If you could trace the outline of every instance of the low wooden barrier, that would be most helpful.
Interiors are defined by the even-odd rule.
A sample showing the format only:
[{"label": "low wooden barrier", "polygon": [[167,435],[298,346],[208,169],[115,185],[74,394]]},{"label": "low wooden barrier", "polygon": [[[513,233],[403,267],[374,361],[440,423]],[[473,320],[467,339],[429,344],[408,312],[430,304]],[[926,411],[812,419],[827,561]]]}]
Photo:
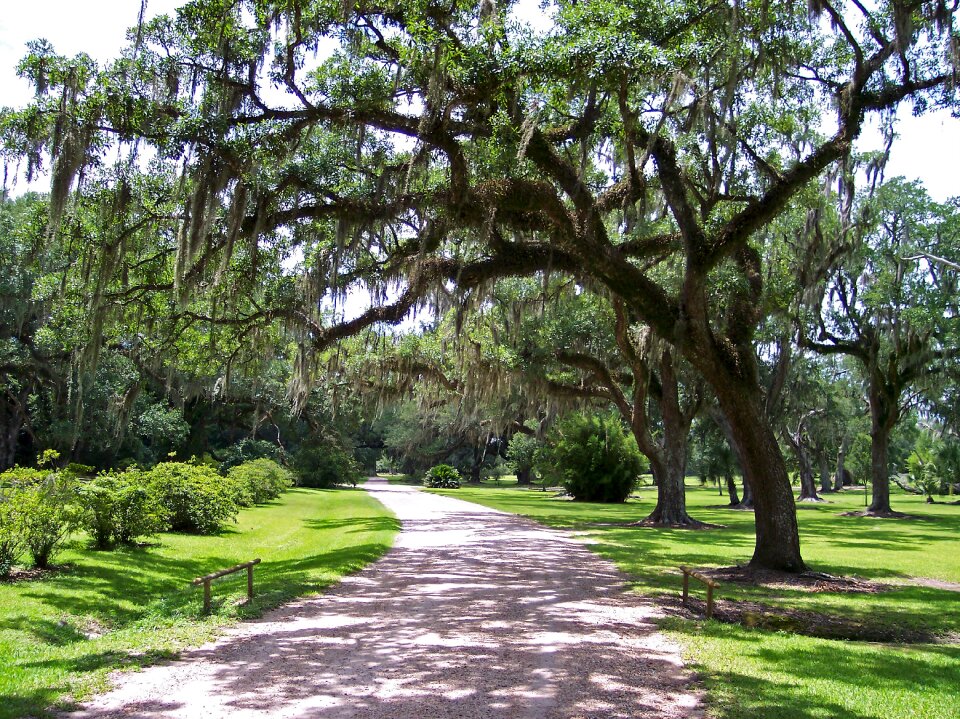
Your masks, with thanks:
[{"label": "low wooden barrier", "polygon": [[253,578],[253,567],[261,562],[260,557],[251,561],[240,564],[230,568],[221,570],[192,580],[191,584],[195,586],[202,583],[204,587],[204,612],[209,614],[211,606],[211,582],[216,579],[246,569],[247,571],[247,594],[248,598],[252,599],[254,595]]},{"label": "low wooden barrier", "polygon": [[683,573],[683,602],[684,606],[688,606],[689,586],[689,580],[691,577],[705,584],[707,588],[706,617],[712,618],[714,607],[714,589],[719,587],[719,584],[707,577],[686,567],[682,566],[680,568]]}]

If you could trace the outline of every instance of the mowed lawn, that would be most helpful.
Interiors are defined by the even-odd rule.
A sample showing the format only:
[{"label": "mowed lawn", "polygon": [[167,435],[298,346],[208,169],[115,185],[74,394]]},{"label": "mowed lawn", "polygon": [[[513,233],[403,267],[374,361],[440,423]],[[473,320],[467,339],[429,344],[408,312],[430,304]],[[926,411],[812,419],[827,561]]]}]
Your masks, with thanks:
[{"label": "mowed lawn", "polygon": [[[814,570],[896,584],[888,591],[875,594],[814,593],[781,588],[771,589],[724,584],[719,593],[723,599],[745,600],[839,616],[864,624],[880,623],[895,635],[898,629],[925,629],[937,635],[937,642],[911,645],[830,640],[709,621],[667,619],[663,627],[681,642],[708,689],[711,711],[716,717],[757,719],[825,717],[958,719],[960,708],[960,592],[916,582],[916,578],[960,584],[960,505],[927,504],[917,496],[896,494],[893,508],[921,517],[913,520],[884,520],[839,516],[863,506],[863,491],[854,490],[826,496],[830,503],[799,505],[803,557]],[[649,594],[678,593],[680,585],[679,565],[702,567],[727,566],[749,562],[754,543],[752,514],[718,507],[725,501],[716,491],[690,484],[687,503],[693,517],[725,527],[706,531],[674,530],[618,526],[645,518],[655,503],[655,489],[647,486],[623,506],[577,503],[535,490],[487,486],[447,490],[442,493],[533,518],[548,525],[582,532],[598,553],[614,562],[634,578],[636,590]]]},{"label": "mowed lawn", "polygon": [[[252,616],[287,599],[316,592],[381,556],[389,548],[400,525],[383,506],[362,490],[327,490],[293,489],[271,504],[246,510],[221,535],[206,537],[167,533],[158,536],[152,546],[106,552],[91,551],[82,535],[54,560],[65,568],[36,580],[0,583],[0,719],[37,715],[54,704],[104,688],[107,674],[117,668],[148,664],[212,637],[218,627],[244,616]],[[255,568],[255,600],[246,605],[246,576],[244,571],[219,580],[213,584],[214,608],[209,618],[202,615],[202,588],[189,585],[190,579],[258,557],[264,562]]]}]

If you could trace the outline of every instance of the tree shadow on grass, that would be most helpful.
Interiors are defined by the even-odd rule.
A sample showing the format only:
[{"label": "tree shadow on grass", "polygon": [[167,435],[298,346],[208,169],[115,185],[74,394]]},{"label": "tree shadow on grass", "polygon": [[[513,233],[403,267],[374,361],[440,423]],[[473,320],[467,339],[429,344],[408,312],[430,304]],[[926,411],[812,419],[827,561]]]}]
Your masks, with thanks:
[{"label": "tree shadow on grass", "polygon": [[[862,719],[873,719],[893,710],[891,705],[900,702],[910,705],[909,693],[920,695],[935,687],[937,691],[946,690],[960,699],[960,646],[921,645],[905,650],[866,643],[790,637],[771,632],[724,627],[711,623],[697,623],[671,620],[667,622],[672,631],[687,636],[694,645],[706,638],[706,647],[701,659],[708,688],[715,690],[716,714],[721,719],[808,719],[812,717]],[[736,657],[730,666],[725,656]]]},{"label": "tree shadow on grass", "polygon": [[[212,715],[225,716],[242,712],[336,718],[448,716],[518,717],[600,716],[610,719],[665,715],[690,678],[679,671],[670,648],[649,638],[656,630],[646,599],[622,592],[623,576],[572,540],[513,517],[463,508],[452,513],[405,519],[403,540],[377,565],[348,579],[316,601],[286,605],[264,618],[264,626],[184,654],[186,663],[160,668],[143,680],[152,688],[176,684],[185,693],[197,691]],[[374,542],[364,546],[276,564],[277,571],[293,577],[316,562],[341,566],[364,563],[383,549]],[[126,710],[124,696],[153,693],[137,682],[83,717],[107,717]],[[139,712],[135,716],[163,718],[164,712]]]},{"label": "tree shadow on grass", "polygon": [[348,528],[348,533],[369,532],[393,532],[401,530],[401,523],[393,517],[383,516],[379,517],[324,519],[304,519],[304,525],[310,529],[321,530],[341,529]]}]

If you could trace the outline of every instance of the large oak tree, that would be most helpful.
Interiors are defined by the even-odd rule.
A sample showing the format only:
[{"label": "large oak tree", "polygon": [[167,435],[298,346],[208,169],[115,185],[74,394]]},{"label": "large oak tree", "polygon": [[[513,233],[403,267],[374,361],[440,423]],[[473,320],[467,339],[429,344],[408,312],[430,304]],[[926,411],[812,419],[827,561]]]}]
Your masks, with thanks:
[{"label": "large oak tree", "polygon": [[[51,231],[72,232],[70,189],[116,188],[107,213],[124,232],[96,250],[105,259],[128,251],[132,233],[165,238],[173,275],[151,289],[171,297],[171,314],[199,293],[221,292],[229,266],[254,279],[265,273],[297,277],[267,296],[254,280],[244,303],[219,302],[206,320],[236,327],[280,320],[300,331],[306,384],[311,353],[376,322],[398,322],[415,307],[480,296],[491,281],[507,276],[567,273],[604,287],[694,366],[711,386],[730,426],[756,506],[755,565],[794,571],[803,569],[792,494],[776,436],[764,421],[753,334],[763,313],[759,234],[808,182],[849,155],[869,113],[890,113],[906,98],[925,104],[952,104],[957,55],[953,7],[944,2],[815,2],[561,2],[551,32],[538,36],[514,21],[511,3],[420,0],[338,2],[310,0],[193,0],[176,15],[138,27],[123,58],[100,72],[87,59],[65,60],[40,44],[22,66],[39,91],[35,105],[3,118],[6,148],[34,165],[53,157]],[[331,323],[323,299],[360,283],[373,291],[374,305],[355,317]],[[168,188],[176,210],[170,213],[142,203],[126,178],[146,171]],[[679,290],[661,283],[650,269],[669,257],[680,266]],[[270,267],[269,260],[287,254],[286,264]]]}]

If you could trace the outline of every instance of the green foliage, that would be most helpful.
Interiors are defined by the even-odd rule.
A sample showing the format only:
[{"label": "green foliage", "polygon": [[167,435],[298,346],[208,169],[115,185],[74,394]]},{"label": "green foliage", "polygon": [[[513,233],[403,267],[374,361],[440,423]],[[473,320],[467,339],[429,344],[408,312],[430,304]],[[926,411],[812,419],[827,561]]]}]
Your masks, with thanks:
[{"label": "green foliage", "polygon": [[49,471],[25,467],[16,466],[0,474],[0,486],[5,487],[21,487],[30,486],[43,480],[49,475]]},{"label": "green foliage", "polygon": [[37,466],[41,468],[46,468],[53,467],[60,456],[60,452],[54,449],[45,449],[39,455],[36,462]]},{"label": "green foliage", "polygon": [[[69,572],[51,574],[40,579],[0,583],[0,685],[4,699],[0,704],[0,719],[43,717],[66,696],[78,701],[104,688],[108,673],[149,665],[173,656],[176,652],[208,641],[225,625],[299,597],[314,594],[379,557],[388,549],[399,524],[372,496],[364,492],[293,490],[271,505],[241,511],[235,531],[217,536],[164,534],[158,544],[149,548],[119,547],[115,552],[97,552],[78,542],[69,542],[59,560],[71,567]],[[202,591],[185,580],[253,558],[264,559],[256,571],[256,596],[252,602],[235,601],[245,596],[245,576],[230,576],[215,588],[212,616],[202,615]]]},{"label": "green foliage", "polygon": [[562,485],[576,500],[583,501],[613,503],[624,502],[636,485],[639,476],[644,468],[644,462],[633,437],[624,430],[622,423],[616,416],[572,414],[560,422],[552,431],[545,446],[537,454],[537,465],[544,478]]},{"label": "green foliage", "polygon": [[214,534],[221,530],[225,522],[235,519],[238,510],[236,486],[209,467],[186,463],[166,462],[157,465],[143,476],[148,489],[169,514],[169,525],[172,530],[204,534]]},{"label": "green foliage", "polygon": [[253,504],[261,504],[277,498],[285,491],[293,485],[293,478],[292,473],[271,459],[261,458],[248,461],[232,468],[228,474],[229,478],[244,488],[247,495]]},{"label": "green foliage", "polygon": [[166,527],[168,515],[156,497],[144,486],[144,474],[134,469],[127,472],[101,475],[81,485],[77,491],[77,500],[81,509],[80,524],[89,533],[97,549],[107,549],[114,543],[130,544],[138,537],[150,536]]},{"label": "green foliage", "polygon": [[936,463],[933,451],[919,445],[908,457],[906,461],[907,470],[906,478],[925,495],[928,501],[933,502],[933,494],[941,492],[943,480],[941,473]]},{"label": "green foliage", "polygon": [[455,468],[446,464],[440,464],[429,469],[426,474],[423,481],[424,486],[431,488],[444,489],[460,489],[460,472]]},{"label": "green foliage", "polygon": [[344,448],[341,442],[334,438],[324,437],[314,439],[303,445],[294,457],[293,468],[298,477],[298,484],[305,487],[326,488],[347,484],[355,486],[361,477],[361,469],[351,452]]},{"label": "green foliage", "polygon": [[387,455],[382,455],[376,462],[376,472],[383,474],[392,474],[398,472],[398,466],[396,461]]},{"label": "green foliage", "polygon": [[7,577],[20,556],[24,548],[22,529],[22,514],[18,496],[20,489],[15,487],[0,485],[0,578]]},{"label": "green foliage", "polygon": [[47,568],[69,534],[76,527],[79,518],[75,503],[76,495],[75,479],[66,474],[50,473],[42,480],[22,485],[16,496],[16,500],[22,513],[21,524],[23,541],[37,568]]},{"label": "green foliage", "polygon": [[249,461],[262,458],[278,461],[283,457],[283,449],[273,442],[248,438],[245,438],[223,450],[221,454],[222,458],[219,468],[222,473],[227,473],[231,468]]},{"label": "green foliage", "polygon": [[80,526],[89,533],[97,549],[108,549],[111,543],[113,534],[113,509],[115,488],[110,478],[106,477],[100,477],[79,487],[77,491],[77,501],[81,510]]},{"label": "green foliage", "polygon": [[533,435],[517,432],[511,438],[508,445],[506,453],[507,458],[511,465],[514,472],[518,474],[532,469],[535,463],[536,454],[540,446],[539,440]]}]

